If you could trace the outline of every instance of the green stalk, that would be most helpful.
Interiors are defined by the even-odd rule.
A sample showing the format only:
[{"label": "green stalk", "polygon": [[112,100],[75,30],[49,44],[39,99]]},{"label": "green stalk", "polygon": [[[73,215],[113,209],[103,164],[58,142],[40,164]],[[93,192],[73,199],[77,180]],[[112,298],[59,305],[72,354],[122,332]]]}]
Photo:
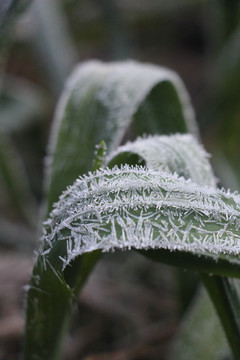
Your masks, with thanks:
[{"label": "green stalk", "polygon": [[224,277],[214,276],[210,276],[206,274],[200,273],[201,278],[205,286],[214,305],[223,327],[230,346],[235,360],[240,360],[240,321],[239,323],[240,308],[239,297],[233,282],[234,281]]}]

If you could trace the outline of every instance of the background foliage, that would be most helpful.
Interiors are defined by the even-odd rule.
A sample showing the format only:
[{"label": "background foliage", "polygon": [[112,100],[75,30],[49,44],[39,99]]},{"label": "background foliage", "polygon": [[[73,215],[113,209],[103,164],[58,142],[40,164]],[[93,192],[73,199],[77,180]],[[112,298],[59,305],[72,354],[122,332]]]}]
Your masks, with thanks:
[{"label": "background foliage", "polygon": [[[177,71],[184,81],[190,93],[197,115],[202,140],[207,150],[213,154],[212,162],[216,173],[221,179],[221,184],[234,190],[240,190],[239,156],[240,78],[239,64],[240,46],[240,5],[238,0],[187,1],[173,0],[167,2],[160,0],[142,1],[80,0],[33,0],[29,7],[26,1],[14,0],[0,3],[1,59],[0,139],[0,243],[1,249],[0,274],[0,355],[2,359],[14,359],[22,350],[23,286],[27,281],[32,265],[32,250],[36,245],[39,209],[43,196],[43,166],[49,130],[57,99],[74,64],[94,57],[105,61],[132,58],[169,67]],[[159,359],[159,354],[164,359],[183,313],[188,317],[187,305],[191,303],[190,310],[197,306],[193,296],[196,287],[195,274],[189,274],[189,281],[194,285],[185,291],[179,285],[182,276],[170,267],[149,262],[135,254],[115,254],[111,258],[106,256],[104,262],[100,262],[79,300],[79,308],[84,316],[80,318],[77,312],[73,322],[71,335],[66,344],[67,359]]]}]

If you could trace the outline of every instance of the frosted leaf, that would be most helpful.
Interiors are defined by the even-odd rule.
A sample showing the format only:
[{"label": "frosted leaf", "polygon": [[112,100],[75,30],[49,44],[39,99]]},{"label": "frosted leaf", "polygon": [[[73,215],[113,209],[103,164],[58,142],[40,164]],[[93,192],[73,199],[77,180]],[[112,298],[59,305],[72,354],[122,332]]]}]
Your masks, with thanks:
[{"label": "frosted leaf", "polygon": [[178,175],[183,176],[187,179],[191,179],[197,184],[215,186],[216,181],[213,175],[211,167],[208,160],[209,155],[205,151],[192,135],[188,134],[175,134],[177,135],[165,136],[151,136],[143,138],[139,138],[133,142],[129,142],[119,148],[108,156],[106,163],[112,167],[114,164],[118,164],[119,160],[128,163],[128,158],[130,159],[133,154],[137,154],[139,162],[143,161],[148,169],[159,170],[171,173],[176,172]]},{"label": "frosted leaf", "polygon": [[238,194],[233,194],[210,187],[198,185],[189,180],[162,171],[146,170],[145,168],[124,166],[121,169],[117,168],[101,170],[79,179],[61,195],[45,225],[46,233],[43,237],[43,251],[61,241],[65,249],[65,255],[61,258],[63,269],[74,259],[81,254],[99,249],[103,252],[116,249],[163,249],[183,251],[198,255],[203,255],[217,259],[229,255],[238,255],[240,251],[240,198]]},{"label": "frosted leaf", "polygon": [[104,139],[109,151],[113,151],[121,142],[131,123],[136,123],[136,134],[149,133],[169,134],[177,131],[181,133],[190,132],[194,134],[198,133],[195,121],[195,116],[187,92],[183,83],[176,73],[163,67],[146,64],[141,64],[131,61],[104,64],[98,61],[92,61],[80,65],[74,71],[69,79],[58,104],[50,138],[48,156],[46,161],[47,169],[47,178],[45,186],[48,193],[49,210],[55,200],[56,201],[63,190],[76,179],[79,174],[83,174],[91,169],[95,144]]}]

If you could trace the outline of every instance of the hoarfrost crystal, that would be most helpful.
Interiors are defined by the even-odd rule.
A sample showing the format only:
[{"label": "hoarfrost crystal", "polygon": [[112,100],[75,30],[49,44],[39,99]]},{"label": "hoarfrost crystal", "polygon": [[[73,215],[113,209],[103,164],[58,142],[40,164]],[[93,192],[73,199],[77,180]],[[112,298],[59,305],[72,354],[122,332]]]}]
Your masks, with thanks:
[{"label": "hoarfrost crystal", "polygon": [[239,195],[230,193],[210,187],[197,185],[191,181],[166,172],[150,170],[140,167],[124,166],[120,168],[104,169],[80,178],[62,194],[49,219],[45,224],[46,232],[43,238],[43,251],[55,245],[57,241],[63,241],[66,245],[66,255],[62,259],[64,268],[75,258],[81,254],[99,249],[104,252],[113,249],[150,249],[164,249],[185,251],[202,255],[214,256],[224,254],[240,254],[240,206]]}]

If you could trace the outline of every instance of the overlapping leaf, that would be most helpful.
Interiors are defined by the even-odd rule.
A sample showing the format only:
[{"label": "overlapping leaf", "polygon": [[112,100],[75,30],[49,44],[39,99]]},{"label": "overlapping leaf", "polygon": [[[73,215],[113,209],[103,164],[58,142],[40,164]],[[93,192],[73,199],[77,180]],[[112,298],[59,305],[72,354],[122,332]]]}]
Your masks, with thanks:
[{"label": "overlapping leaf", "polygon": [[[59,202],[55,204],[49,220],[45,224],[45,233],[43,237],[42,248],[35,267],[28,295],[28,314],[26,359],[30,359],[31,354],[35,351],[43,357],[57,358],[62,333],[67,323],[74,295],[83,284],[85,279],[101,252],[117,249],[127,249],[134,248],[157,260],[173,264],[222,275],[239,276],[239,260],[235,255],[239,253],[240,202],[239,195],[232,194],[210,187],[202,187],[175,174],[138,167],[126,167],[101,170],[79,179],[61,195]],[[207,159],[203,157],[202,165],[206,166]],[[161,140],[157,145],[161,148]],[[56,300],[61,296],[61,301]],[[41,346],[48,343],[47,347]],[[50,343],[48,339],[53,339]]]},{"label": "overlapping leaf", "polygon": [[[59,201],[55,206],[50,219],[46,224],[49,231],[44,238],[47,249],[51,249],[59,241],[65,249],[65,257],[61,257],[63,264],[63,269],[76,257],[84,253],[100,249],[104,252],[115,248],[124,248],[149,249],[162,248],[170,250],[188,251],[199,255],[212,256],[216,259],[222,254],[239,254],[240,250],[239,235],[240,221],[240,200],[239,196],[208,187],[200,187],[190,181],[179,178],[174,175],[137,168],[125,167],[121,169],[104,170],[80,179],[61,196]],[[238,264],[238,257],[234,260]]]},{"label": "overlapping leaf", "polygon": [[82,65],[75,70],[68,82],[58,105],[50,139],[46,187],[48,202],[48,210],[51,210],[52,205],[58,198],[63,190],[75,180],[79,175],[91,170],[94,148],[101,140],[105,141],[109,151],[113,151],[121,142],[132,122],[132,131],[139,135],[144,133],[151,134],[168,134],[177,132],[181,133],[190,132],[197,133],[193,112],[188,95],[182,82],[175,73],[167,69],[150,65],[143,65],[132,61],[106,64],[96,61],[92,61]]},{"label": "overlapping leaf", "polygon": [[183,135],[178,134],[170,136],[151,136],[137,139],[136,141],[121,146],[107,157],[106,162],[109,167],[116,165],[126,164],[133,165],[137,164],[146,166],[148,169],[159,170],[170,173],[176,172],[179,176],[189,179],[198,184],[203,185],[215,186],[216,182],[208,159],[208,155],[205,151],[190,134]]},{"label": "overlapping leaf", "polygon": [[[175,74],[165,69],[130,62],[104,65],[97,61],[82,65],[76,70],[69,82],[59,104],[51,136],[47,178],[48,210],[51,214],[45,224],[41,248],[33,273],[28,293],[25,360],[32,359],[33,355],[43,359],[58,359],[61,353],[62,339],[67,328],[74,299],[101,253],[109,250],[134,248],[155,260],[222,275],[239,276],[239,204],[239,196],[215,189],[215,181],[205,153],[192,137],[185,135],[178,135],[171,137],[153,137],[139,139],[109,156],[110,165],[125,163],[134,164],[139,163],[147,167],[131,166],[101,170],[80,178],[60,196],[61,192],[81,174],[86,173],[91,167],[94,147],[101,139],[105,140],[110,151],[114,151],[124,137],[126,132],[139,134],[196,132],[194,118],[187,94],[181,82]],[[200,186],[195,183],[212,186]],[[59,201],[52,207],[60,195]]]}]

